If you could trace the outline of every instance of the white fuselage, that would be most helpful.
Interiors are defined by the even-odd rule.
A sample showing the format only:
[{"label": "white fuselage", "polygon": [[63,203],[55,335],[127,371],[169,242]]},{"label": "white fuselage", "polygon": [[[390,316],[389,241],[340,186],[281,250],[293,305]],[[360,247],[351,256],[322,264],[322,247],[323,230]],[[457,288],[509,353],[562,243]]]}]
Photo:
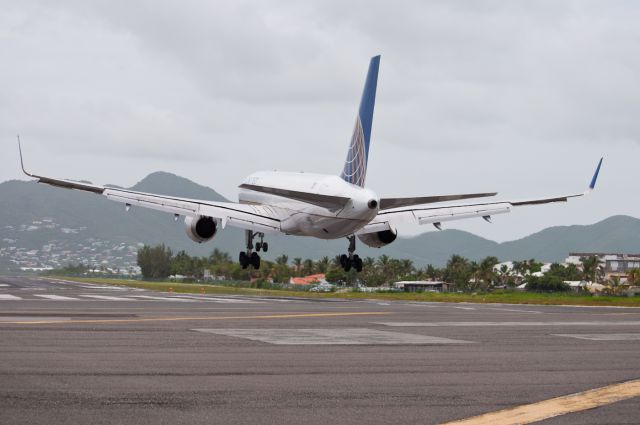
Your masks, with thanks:
[{"label": "white fuselage", "polygon": [[[269,187],[324,195],[350,198],[349,202],[343,207],[334,210],[276,195],[240,188],[239,197],[240,203],[275,207],[286,212],[281,222],[281,230],[285,233],[295,235],[311,236],[323,239],[333,239],[353,234],[372,220],[378,214],[379,199],[373,191],[348,183],[337,176],[305,173],[281,172],[255,172],[244,180],[244,184]],[[371,201],[376,201],[373,209]]]}]

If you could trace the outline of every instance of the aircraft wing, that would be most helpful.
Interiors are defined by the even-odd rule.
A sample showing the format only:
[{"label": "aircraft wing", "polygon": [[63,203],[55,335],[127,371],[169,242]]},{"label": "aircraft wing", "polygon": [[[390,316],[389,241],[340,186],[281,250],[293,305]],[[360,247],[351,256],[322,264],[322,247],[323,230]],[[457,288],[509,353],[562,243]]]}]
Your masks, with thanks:
[{"label": "aircraft wing", "polygon": [[561,202],[566,202],[571,198],[580,197],[588,194],[594,189],[603,159],[601,158],[587,190],[582,193],[525,200],[511,201],[466,203],[457,205],[440,206],[418,205],[411,207],[402,207],[380,211],[374,219],[356,234],[363,234],[394,229],[397,225],[405,223],[432,224],[439,229],[442,222],[478,217],[482,217],[489,222],[492,215],[508,213],[515,207]]},{"label": "aircraft wing", "polygon": [[228,225],[258,232],[269,233],[279,232],[281,219],[284,218],[284,212],[277,208],[267,206],[249,205],[227,202],[214,202],[138,192],[125,189],[106,187],[88,183],[36,175],[26,171],[22,159],[21,147],[20,149],[21,165],[25,174],[36,179],[39,183],[43,183],[58,187],[86,191],[105,196],[111,200],[124,203],[127,209],[134,205],[174,214],[176,218],[180,215],[193,217],[206,216],[219,219],[223,228]]}]

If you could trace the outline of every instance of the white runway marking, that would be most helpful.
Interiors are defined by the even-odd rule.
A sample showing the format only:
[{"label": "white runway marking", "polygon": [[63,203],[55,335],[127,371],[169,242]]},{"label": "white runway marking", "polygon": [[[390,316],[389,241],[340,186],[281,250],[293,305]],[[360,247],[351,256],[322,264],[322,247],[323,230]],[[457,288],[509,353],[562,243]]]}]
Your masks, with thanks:
[{"label": "white runway marking", "polygon": [[195,331],[236,337],[278,345],[388,345],[411,344],[455,344],[472,343],[468,341],[458,340],[431,336],[392,332],[363,328],[344,328],[340,329],[192,329]]},{"label": "white runway marking", "polygon": [[35,296],[40,297],[51,300],[59,300],[63,301],[72,300],[78,301],[80,299],[78,298],[68,297],[64,296],[49,294],[44,294],[40,295],[36,294]]},{"label": "white runway marking", "polygon": [[194,300],[187,299],[179,297],[160,297],[156,296],[136,295],[132,295],[131,297],[146,299],[150,300],[163,301],[167,301],[188,302],[194,302]]},{"label": "white runway marking", "polygon": [[262,302],[256,301],[243,299],[239,299],[230,297],[222,297],[192,296],[181,295],[174,298],[182,298],[192,300],[202,301],[209,302],[230,303],[234,303],[255,304]]},{"label": "white runway marking", "polygon": [[554,334],[554,336],[568,337],[572,338],[588,340],[597,341],[640,341],[640,333],[615,333],[613,334]]},{"label": "white runway marking", "polygon": [[454,308],[466,310],[476,310],[476,308],[471,307],[467,307],[458,306],[454,307]]},{"label": "white runway marking", "polygon": [[49,321],[47,320],[56,321],[62,321],[71,320],[71,317],[47,316],[0,316],[0,322],[17,322],[40,321]]},{"label": "white runway marking", "polygon": [[564,322],[554,321],[545,322],[541,321],[515,322],[514,321],[494,322],[483,322],[476,321],[472,322],[373,322],[376,324],[395,327],[480,327],[503,326],[538,326],[542,327],[551,326],[640,326],[640,321],[576,321],[572,322],[568,321]]},{"label": "white runway marking", "polygon": [[126,291],[132,289],[132,288],[123,287],[111,286],[91,285],[88,285],[84,284],[86,285],[76,285],[77,287],[85,289],[92,289],[107,290],[122,291]]},{"label": "white runway marking", "polygon": [[20,300],[23,298],[9,294],[0,294],[0,300]]},{"label": "white runway marking", "polygon": [[543,313],[539,311],[527,310],[513,309],[497,308],[487,308],[487,310],[502,311],[512,312],[529,313],[533,313],[540,314]]},{"label": "white runway marking", "polygon": [[0,284],[0,287],[7,287],[10,285],[6,284]]},{"label": "white runway marking", "polygon": [[92,295],[84,294],[79,296],[83,297],[92,298],[103,300],[116,301],[138,301],[136,300],[131,298],[117,297],[113,296],[97,295]]}]

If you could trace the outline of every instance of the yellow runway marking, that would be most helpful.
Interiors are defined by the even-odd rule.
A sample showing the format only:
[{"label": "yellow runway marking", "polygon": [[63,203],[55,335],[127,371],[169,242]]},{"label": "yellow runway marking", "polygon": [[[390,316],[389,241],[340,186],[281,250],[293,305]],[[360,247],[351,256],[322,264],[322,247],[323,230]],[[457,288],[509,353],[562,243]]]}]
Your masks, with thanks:
[{"label": "yellow runway marking", "polygon": [[594,408],[631,398],[640,396],[640,379],[619,383],[574,394],[559,397],[535,403],[502,410],[481,415],[466,419],[450,422],[442,425],[500,425],[527,424],[562,415],[577,412]]},{"label": "yellow runway marking", "polygon": [[231,320],[254,319],[272,319],[295,318],[325,317],[348,316],[373,315],[380,315],[391,314],[387,312],[344,312],[342,313],[308,313],[269,315],[239,316],[203,316],[181,317],[161,317],[139,318],[115,319],[90,319],[44,320],[15,321],[7,322],[2,322],[2,324],[24,324],[28,325],[39,324],[67,324],[80,323],[99,324],[122,323],[153,322],[187,321],[210,320]]}]

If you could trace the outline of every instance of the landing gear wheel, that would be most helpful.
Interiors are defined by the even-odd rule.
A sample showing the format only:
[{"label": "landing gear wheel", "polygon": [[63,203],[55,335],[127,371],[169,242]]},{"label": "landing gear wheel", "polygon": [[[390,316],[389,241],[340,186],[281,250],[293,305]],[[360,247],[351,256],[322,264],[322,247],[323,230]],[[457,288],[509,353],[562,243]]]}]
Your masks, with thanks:
[{"label": "landing gear wheel", "polygon": [[250,262],[254,269],[258,270],[260,267],[260,257],[256,252],[252,252],[250,256]]},{"label": "landing gear wheel", "polygon": [[344,271],[347,272],[351,269],[352,265],[352,261],[346,254],[342,254],[340,257],[340,263]]},{"label": "landing gear wheel", "polygon": [[256,248],[257,253],[258,252],[262,249],[263,245],[263,243],[259,242],[258,242],[255,244]]},{"label": "landing gear wheel", "polygon": [[249,258],[245,252],[243,250],[239,255],[239,264],[241,265],[242,269],[246,269],[248,267],[249,263]]},{"label": "landing gear wheel", "polygon": [[357,255],[354,255],[352,261],[354,269],[358,272],[361,272],[363,267],[363,263],[361,258]]},{"label": "landing gear wheel", "polygon": [[268,250],[268,243],[266,242],[264,242],[260,245],[262,245],[262,250],[265,252],[269,251]]}]

